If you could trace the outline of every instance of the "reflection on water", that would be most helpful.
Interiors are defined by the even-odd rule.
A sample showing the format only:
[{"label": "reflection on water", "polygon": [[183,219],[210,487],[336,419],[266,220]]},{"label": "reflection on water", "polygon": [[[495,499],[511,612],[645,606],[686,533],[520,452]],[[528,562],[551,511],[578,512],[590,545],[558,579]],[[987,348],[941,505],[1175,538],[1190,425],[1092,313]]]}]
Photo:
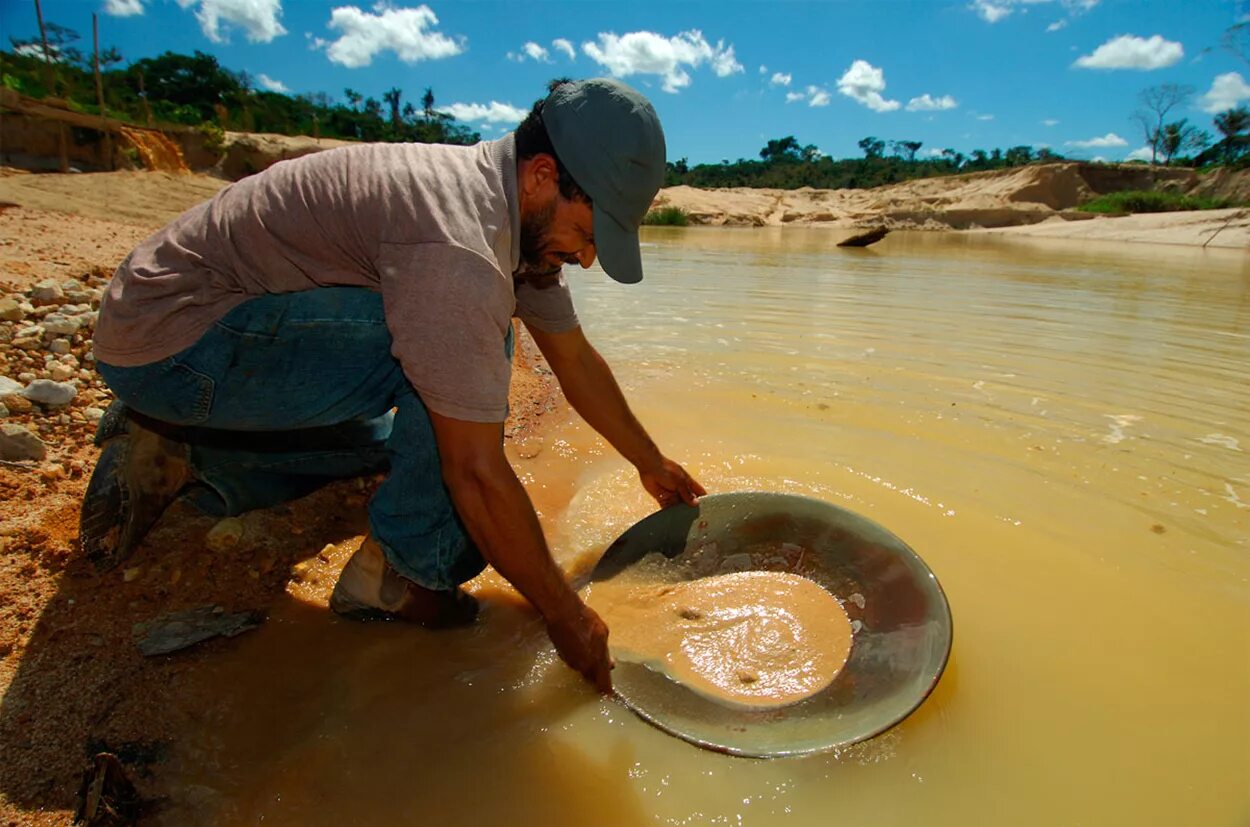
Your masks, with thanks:
[{"label": "reflection on water", "polygon": [[[868,250],[838,250],[820,230],[666,230],[646,233],[647,280],[635,287],[616,286],[598,271],[571,274],[587,333],[614,366],[635,409],[667,452],[687,464],[710,490],[767,489],[821,497],[866,514],[910,543],[934,569],[950,599],[957,629],[951,663],[933,696],[898,728],[838,755],[762,763],[705,753],[647,727],[614,702],[598,699],[554,660],[539,623],[488,575],[475,585],[487,606],[477,628],[442,634],[338,622],[294,599],[262,630],[213,664],[222,695],[201,736],[182,745],[169,773],[186,795],[165,816],[170,823],[365,824],[875,824],[1244,824],[1250,821],[1250,599],[1250,263],[1238,252],[1005,241],[997,238],[895,234]],[[634,474],[585,427],[572,420],[548,434],[537,457],[515,460],[563,562],[583,574],[611,539],[652,509]]]}]

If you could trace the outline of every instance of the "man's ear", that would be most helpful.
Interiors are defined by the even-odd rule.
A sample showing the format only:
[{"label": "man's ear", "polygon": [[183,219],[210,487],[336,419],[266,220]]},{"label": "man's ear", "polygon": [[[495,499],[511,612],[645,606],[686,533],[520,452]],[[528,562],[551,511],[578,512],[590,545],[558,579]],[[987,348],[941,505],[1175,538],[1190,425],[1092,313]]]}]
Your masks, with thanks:
[{"label": "man's ear", "polygon": [[544,153],[539,153],[523,161],[520,173],[520,188],[527,197],[545,201],[549,196],[549,192],[558,186],[558,170],[554,157]]}]

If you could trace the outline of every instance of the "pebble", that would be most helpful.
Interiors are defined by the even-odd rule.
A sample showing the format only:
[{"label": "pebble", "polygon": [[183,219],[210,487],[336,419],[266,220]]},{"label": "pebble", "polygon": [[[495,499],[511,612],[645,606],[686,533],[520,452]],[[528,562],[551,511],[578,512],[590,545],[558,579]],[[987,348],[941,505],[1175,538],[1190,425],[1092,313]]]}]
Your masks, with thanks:
[{"label": "pebble", "polygon": [[59,464],[53,463],[40,470],[40,475],[44,481],[49,482],[64,478],[66,475],[65,469]]},{"label": "pebble", "polygon": [[104,414],[104,410],[97,407],[88,407],[82,410],[82,413],[88,422],[97,424]]},{"label": "pebble", "polygon": [[218,521],[208,532],[205,539],[206,543],[211,550],[218,552],[226,551],[236,546],[243,536],[244,528],[242,521],[237,518],[230,517]]},{"label": "pebble", "polygon": [[9,414],[9,409],[2,403],[0,403],[0,418],[6,418]]},{"label": "pebble", "polygon": [[19,393],[24,388],[24,384],[2,375],[0,375],[0,397],[8,396],[12,394]]},{"label": "pebble", "polygon": [[64,291],[61,285],[50,279],[38,283],[32,288],[30,296],[32,303],[37,306],[61,303],[64,298]]},{"label": "pebble", "polygon": [[24,414],[32,412],[34,408],[33,403],[19,393],[6,395],[0,399],[0,403],[4,404],[11,413]]},{"label": "pebble", "polygon": [[36,379],[29,384],[23,392],[23,396],[33,402],[54,407],[64,406],[70,403],[77,394],[77,388],[72,384],[44,379]]},{"label": "pebble", "polygon": [[55,336],[72,336],[83,326],[85,319],[81,316],[67,316],[59,314],[51,314],[43,319],[42,326],[45,333]]},{"label": "pebble", "polygon": [[46,446],[38,437],[23,426],[18,424],[2,424],[0,428],[0,458],[8,461],[41,460],[46,456]]},{"label": "pebble", "polygon": [[70,341],[59,338],[52,341],[49,345],[48,349],[55,354],[70,354],[71,346]]},{"label": "pebble", "polygon": [[50,371],[50,378],[56,382],[65,382],[77,376],[74,368],[68,365],[59,363],[53,365]]},{"label": "pebble", "polygon": [[0,298],[0,321],[21,321],[26,315],[17,301],[11,298]]},{"label": "pebble", "polygon": [[19,382],[23,383],[23,387],[36,379],[36,374],[28,372],[18,373],[18,377]]}]

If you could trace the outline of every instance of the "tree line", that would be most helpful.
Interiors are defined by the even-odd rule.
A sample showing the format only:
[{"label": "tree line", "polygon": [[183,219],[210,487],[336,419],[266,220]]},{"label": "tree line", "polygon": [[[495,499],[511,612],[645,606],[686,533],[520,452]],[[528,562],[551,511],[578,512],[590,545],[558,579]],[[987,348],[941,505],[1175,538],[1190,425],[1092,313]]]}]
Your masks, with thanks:
[{"label": "tree line", "polygon": [[[418,102],[405,101],[403,90],[395,86],[383,94],[381,101],[348,88],[341,103],[325,93],[292,95],[259,89],[250,74],[226,70],[214,56],[197,51],[190,55],[168,51],[156,57],[137,60],[122,68],[123,56],[113,47],[98,53],[107,116],[141,125],[173,124],[195,126],[210,124],[225,130],[318,136],[352,140],[471,144],[480,141],[480,134],[436,109],[433,89],[426,87]],[[75,111],[99,115],[94,82],[94,57],[78,47],[79,35],[75,30],[50,22],[45,25],[49,61],[45,61],[42,38],[10,39],[12,50],[0,52],[0,82],[4,87],[28,96],[61,98]]]}]

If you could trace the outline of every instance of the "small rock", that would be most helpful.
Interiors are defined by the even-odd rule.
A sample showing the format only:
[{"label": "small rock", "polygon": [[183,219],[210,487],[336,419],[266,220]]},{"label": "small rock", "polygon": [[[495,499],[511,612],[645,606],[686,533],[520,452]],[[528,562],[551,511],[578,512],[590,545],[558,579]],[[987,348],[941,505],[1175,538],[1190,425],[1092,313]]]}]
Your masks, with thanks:
[{"label": "small rock", "polygon": [[59,356],[58,361],[61,363],[76,369],[79,367],[79,362],[76,356],[72,353],[66,353]]},{"label": "small rock", "polygon": [[35,350],[41,347],[42,343],[42,334],[38,337],[23,337],[15,338],[11,343],[13,347],[24,350]]},{"label": "small rock", "polygon": [[0,299],[0,321],[21,321],[26,314],[21,308],[20,304],[14,299],[6,297]]},{"label": "small rock", "polygon": [[9,409],[2,403],[0,403],[0,418],[4,418],[9,416]]},{"label": "small rock", "polygon": [[46,446],[37,436],[21,425],[15,424],[2,424],[0,428],[0,458],[9,461],[36,460],[42,460],[46,454]]},{"label": "small rock", "polygon": [[35,309],[33,304],[28,301],[21,301],[18,305],[19,308],[24,314],[29,315],[34,312]]},{"label": "small rock", "polygon": [[58,363],[53,365],[50,371],[50,378],[56,382],[65,382],[75,377],[76,371],[68,365]]},{"label": "small rock", "polygon": [[19,382],[5,376],[0,375],[0,397],[4,397],[13,394],[20,393],[24,387],[24,383]]},{"label": "small rock", "polygon": [[64,289],[53,280],[45,280],[35,285],[30,294],[31,302],[37,306],[59,304],[64,298]]},{"label": "small rock", "polygon": [[142,571],[142,567],[134,567],[126,568],[123,572],[123,581],[127,583],[131,582],[138,578]]},{"label": "small rock", "polygon": [[69,341],[65,339],[54,339],[49,345],[49,350],[55,354],[70,354],[71,346]]},{"label": "small rock", "polygon": [[226,613],[221,606],[211,605],[168,614],[143,623],[136,623],[132,630],[133,637],[141,652],[146,656],[165,655],[218,636],[232,637],[260,625],[265,619],[263,612],[257,611]]},{"label": "small rock", "polygon": [[76,289],[65,291],[65,297],[68,302],[75,304],[90,304],[92,297],[91,292],[78,286]]},{"label": "small rock", "polygon": [[20,394],[11,394],[0,398],[0,404],[4,404],[11,413],[24,414],[32,412],[34,408],[34,404]]},{"label": "small rock", "polygon": [[23,387],[36,379],[35,373],[26,372],[18,373],[18,381],[22,383]]},{"label": "small rock", "polygon": [[59,314],[51,314],[43,319],[42,326],[46,334],[57,336],[72,336],[82,327],[86,320],[83,316],[67,316]]},{"label": "small rock", "polygon": [[217,552],[222,552],[237,546],[244,533],[244,526],[241,520],[232,517],[220,520],[210,529],[206,536],[205,541],[210,549]]},{"label": "small rock", "polygon": [[52,381],[45,379],[36,379],[30,383],[23,392],[23,396],[33,402],[53,407],[63,406],[72,402],[77,393],[77,388],[73,385],[66,382]]},{"label": "small rock", "polygon": [[59,464],[53,463],[40,470],[40,474],[44,481],[50,482],[64,478],[66,475],[65,469]]},{"label": "small rock", "polygon": [[95,407],[86,407],[82,412],[87,421],[93,424],[98,423],[105,413],[102,409]]}]

